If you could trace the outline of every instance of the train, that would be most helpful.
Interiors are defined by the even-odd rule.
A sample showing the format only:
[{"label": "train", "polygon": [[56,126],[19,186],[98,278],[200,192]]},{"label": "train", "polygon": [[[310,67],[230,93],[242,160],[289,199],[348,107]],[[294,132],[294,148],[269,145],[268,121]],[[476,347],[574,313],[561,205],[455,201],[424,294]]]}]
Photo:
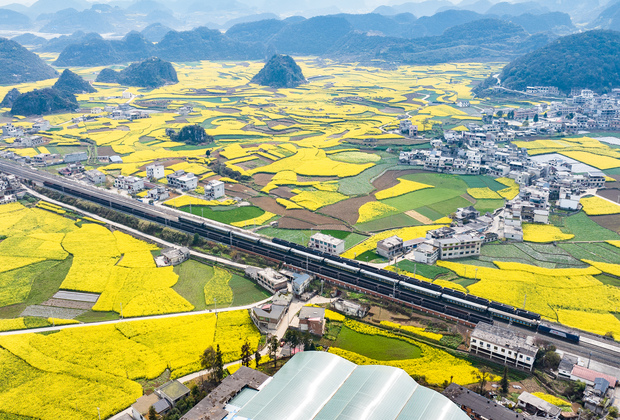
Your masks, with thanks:
[{"label": "train", "polygon": [[178,221],[185,225],[184,231],[193,228],[198,234],[213,230],[230,238],[227,242],[253,252],[265,254],[261,249],[266,250],[267,255],[298,267],[329,276],[345,283],[379,293],[398,300],[473,323],[483,322],[492,323],[496,320],[518,324],[527,328],[536,329],[540,323],[541,315],[525,310],[516,308],[455,290],[379,268],[356,261],[329,254],[298,244],[277,238],[271,240],[236,230],[182,217]]},{"label": "train", "polygon": [[539,314],[482,298],[383,269],[360,262],[325,253],[305,246],[277,238],[271,240],[217,223],[209,223],[200,218],[191,216],[183,217],[179,216],[176,220],[164,217],[154,209],[111,200],[47,181],[44,185],[100,204],[190,233],[196,233],[208,239],[242,249],[335,279],[342,283],[379,294],[432,311],[475,324],[483,322],[492,324],[496,321],[516,324],[555,337],[579,343],[579,336],[573,333],[541,324],[541,318]]}]

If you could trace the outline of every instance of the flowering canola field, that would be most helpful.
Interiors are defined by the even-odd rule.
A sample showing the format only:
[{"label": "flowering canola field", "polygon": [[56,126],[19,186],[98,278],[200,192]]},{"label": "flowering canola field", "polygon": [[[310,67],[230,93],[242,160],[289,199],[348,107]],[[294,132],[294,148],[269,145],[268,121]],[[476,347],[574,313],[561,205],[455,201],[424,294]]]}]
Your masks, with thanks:
[{"label": "flowering canola field", "polygon": [[246,311],[232,311],[218,314],[207,314],[152,320],[138,320],[112,325],[83,327],[66,329],[50,335],[26,334],[0,337],[0,365],[4,368],[0,382],[0,418],[2,413],[48,420],[94,420],[98,418],[97,407],[101,409],[101,418],[106,418],[134,403],[143,393],[142,387],[136,380],[157,378],[168,368],[174,379],[200,369],[199,357],[208,346],[219,344],[225,363],[240,359],[240,348],[246,339],[255,350],[260,336]]},{"label": "flowering canola field", "polygon": [[438,261],[437,265],[451,270],[462,277],[480,280],[468,287],[469,293],[541,314],[544,318],[577,328],[600,334],[613,332],[616,337],[620,337],[620,321],[613,315],[617,310],[617,303],[620,298],[620,288],[603,283],[594,276],[604,272],[616,275],[620,274],[620,265],[583,260],[591,266],[584,268],[549,269],[525,264],[495,261],[496,268],[473,266],[450,261]]},{"label": "flowering canola field", "polygon": [[421,356],[415,359],[384,361],[375,360],[350,351],[335,347],[330,347],[329,352],[336,354],[359,365],[369,365],[376,364],[393,366],[405,370],[409,375],[424,376],[429,383],[438,385],[453,378],[456,383],[468,384],[476,382],[477,369],[468,362],[443,351],[406,337],[400,336],[378,328],[347,319],[343,322],[346,327],[363,334],[372,335],[378,335],[403,340],[421,348]]},{"label": "flowering canola field", "polygon": [[[199,178],[201,188],[208,180],[223,179],[207,165],[216,160],[225,167],[250,178],[240,181],[254,188],[257,175],[273,174],[275,180],[262,189],[268,193],[283,183],[275,182],[278,173],[287,172],[310,179],[298,182],[314,187],[293,201],[288,194],[274,194],[283,206],[282,210],[300,207],[313,211],[351,196],[343,191],[321,189],[322,178],[341,179],[354,177],[384,162],[386,157],[374,152],[367,153],[355,148],[344,148],[343,143],[362,143],[368,141],[404,141],[400,134],[388,132],[381,128],[398,126],[398,115],[408,113],[420,131],[429,130],[448,121],[480,119],[452,106],[459,99],[470,99],[472,86],[500,67],[494,64],[463,63],[432,66],[407,66],[390,71],[328,61],[319,64],[313,58],[296,58],[306,77],[320,76],[329,82],[313,81],[298,88],[271,90],[248,82],[263,67],[261,62],[229,63],[220,62],[174,63],[180,83],[150,90],[95,82],[96,94],[77,95],[81,108],[89,109],[127,102],[121,96],[125,90],[136,96],[131,105],[149,111],[149,117],[135,120],[115,119],[107,111],[88,121],[71,121],[84,113],[65,113],[45,117],[55,128],[42,134],[47,142],[39,148],[16,149],[11,141],[0,141],[0,149],[13,150],[16,154],[32,156],[44,152],[65,152],[65,148],[76,147],[86,150],[88,144],[109,148],[124,159],[122,163],[102,164],[97,168],[110,175],[145,175],[145,166],[155,162],[164,164],[166,175],[177,169],[195,173]],[[172,140],[166,135],[166,129],[179,129],[188,124],[200,124],[215,139],[214,143],[194,148]],[[233,204],[229,201],[205,202],[195,197],[170,199],[167,205],[184,206],[190,203],[212,206]],[[401,185],[377,194],[377,199],[398,196],[414,190],[412,183],[405,180]],[[21,91],[51,86],[56,80],[0,87],[1,96],[14,86]],[[33,125],[30,119],[16,116],[12,123],[27,129]],[[89,80],[102,68],[76,69]],[[187,104],[194,109],[187,114],[179,112]],[[431,106],[431,101],[444,103]]]}]

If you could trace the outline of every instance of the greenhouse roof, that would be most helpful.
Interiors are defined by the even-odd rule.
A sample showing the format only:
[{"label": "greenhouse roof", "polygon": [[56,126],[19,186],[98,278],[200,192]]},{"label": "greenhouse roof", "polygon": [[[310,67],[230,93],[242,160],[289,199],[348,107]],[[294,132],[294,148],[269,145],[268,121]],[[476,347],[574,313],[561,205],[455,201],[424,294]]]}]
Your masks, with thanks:
[{"label": "greenhouse roof", "polygon": [[467,420],[468,416],[447,398],[436,392],[419,385],[402,369],[381,365],[358,366],[332,353],[310,351],[298,353],[246,404],[237,413],[232,419],[239,420],[271,420],[276,419],[299,420],[330,420],[334,419],[353,420],[393,419],[426,420],[431,418],[435,420]]}]

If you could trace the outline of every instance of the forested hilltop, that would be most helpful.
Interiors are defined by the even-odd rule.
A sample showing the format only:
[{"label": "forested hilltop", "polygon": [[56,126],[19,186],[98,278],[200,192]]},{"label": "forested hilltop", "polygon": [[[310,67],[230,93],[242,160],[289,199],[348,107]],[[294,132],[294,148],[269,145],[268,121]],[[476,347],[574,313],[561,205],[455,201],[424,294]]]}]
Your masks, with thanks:
[{"label": "forested hilltop", "polygon": [[[620,33],[613,31],[597,30],[572,35],[560,38],[549,44],[517,59],[505,66],[499,76],[502,86],[510,89],[523,90],[528,86],[555,86],[565,93],[570,93],[571,88],[587,88],[599,93],[605,93],[620,85]],[[491,79],[491,84],[496,83]]]}]

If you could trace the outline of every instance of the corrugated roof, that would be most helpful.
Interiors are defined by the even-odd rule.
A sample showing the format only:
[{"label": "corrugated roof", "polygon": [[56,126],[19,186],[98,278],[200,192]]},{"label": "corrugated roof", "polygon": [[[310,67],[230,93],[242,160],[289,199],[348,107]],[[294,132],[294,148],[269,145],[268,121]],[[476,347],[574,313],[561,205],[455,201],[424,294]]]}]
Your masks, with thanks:
[{"label": "corrugated roof", "polygon": [[271,381],[242,408],[233,419],[270,420],[417,420],[467,420],[468,416],[447,398],[436,392],[418,385],[409,375],[401,369],[381,365],[359,366],[331,353],[310,351],[298,353],[275,375]]},{"label": "corrugated roof", "polygon": [[575,365],[572,370],[571,375],[587,380],[591,382],[594,382],[596,378],[604,378],[609,382],[612,387],[615,387],[617,380],[615,377],[602,373],[577,365]]}]

